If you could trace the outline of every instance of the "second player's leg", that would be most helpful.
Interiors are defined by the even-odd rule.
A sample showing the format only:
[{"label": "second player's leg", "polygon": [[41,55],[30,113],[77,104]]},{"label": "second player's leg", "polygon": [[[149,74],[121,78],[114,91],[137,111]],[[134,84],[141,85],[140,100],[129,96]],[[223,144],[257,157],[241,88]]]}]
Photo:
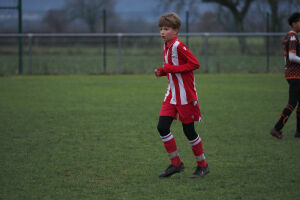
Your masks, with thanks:
[{"label": "second player's leg", "polygon": [[280,139],[281,139],[282,135],[281,134],[281,130],[284,126],[288,120],[289,117],[293,111],[296,107],[298,102],[299,95],[297,89],[297,84],[296,80],[288,80],[289,86],[289,98],[287,106],[284,109],[281,114],[279,119],[272,130],[271,129],[271,134],[276,137]]},{"label": "second player's leg", "polygon": [[297,125],[297,129],[295,135],[295,137],[300,138],[300,79],[297,80],[296,92],[298,100],[298,107],[296,111]]},{"label": "second player's leg", "polygon": [[295,135],[295,137],[300,138],[300,99],[298,102],[298,107],[296,112],[297,124],[297,129]]}]

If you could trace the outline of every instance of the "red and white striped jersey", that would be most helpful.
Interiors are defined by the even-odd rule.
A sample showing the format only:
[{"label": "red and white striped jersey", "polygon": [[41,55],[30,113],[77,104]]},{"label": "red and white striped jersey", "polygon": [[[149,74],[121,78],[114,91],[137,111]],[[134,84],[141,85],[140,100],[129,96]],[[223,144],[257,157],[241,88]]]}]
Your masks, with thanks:
[{"label": "red and white striped jersey", "polygon": [[195,80],[193,72],[201,66],[195,57],[185,45],[176,37],[168,44],[165,43],[164,48],[164,67],[158,69],[161,73],[161,75],[166,75],[168,78],[168,86],[167,91],[165,95],[164,102],[167,102],[171,104],[178,105],[185,105],[197,100],[197,94],[195,84]]}]

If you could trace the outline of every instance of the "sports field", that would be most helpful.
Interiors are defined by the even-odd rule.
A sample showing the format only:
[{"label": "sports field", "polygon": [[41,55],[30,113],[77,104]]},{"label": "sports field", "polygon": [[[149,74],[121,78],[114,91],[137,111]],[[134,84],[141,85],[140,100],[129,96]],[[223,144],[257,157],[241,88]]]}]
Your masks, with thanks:
[{"label": "sports field", "polygon": [[284,129],[284,140],[278,140],[270,136],[269,132],[286,104],[288,86],[281,74],[197,74],[196,78],[199,102],[203,117],[203,121],[195,127],[201,136],[211,172],[204,178],[192,180],[188,178],[194,172],[195,160],[190,147],[182,132],[181,125],[177,120],[173,124],[172,131],[176,139],[181,157],[186,167],[184,172],[167,179],[162,180],[157,177],[170,163],[156,128],[160,108],[167,84],[166,78],[157,79],[152,75],[70,76],[10,76],[0,77],[0,199],[8,200],[13,199],[109,199],[113,200],[122,199],[135,200],[146,199],[231,199],[300,199],[300,193],[300,140],[293,137],[296,125],[294,112]]}]

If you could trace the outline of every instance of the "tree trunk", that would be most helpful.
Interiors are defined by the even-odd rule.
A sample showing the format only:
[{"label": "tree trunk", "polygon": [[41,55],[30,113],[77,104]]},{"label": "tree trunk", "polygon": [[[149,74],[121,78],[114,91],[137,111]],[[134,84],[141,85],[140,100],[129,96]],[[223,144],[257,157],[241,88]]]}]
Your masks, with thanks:
[{"label": "tree trunk", "polygon": [[[235,24],[236,26],[236,31],[238,32],[242,32],[240,33],[244,32],[243,19],[237,14],[238,15],[234,15]],[[246,38],[243,36],[242,36],[238,37],[238,38],[240,50],[241,53],[243,54],[247,52]]]},{"label": "tree trunk", "polygon": [[[271,12],[271,26],[270,28],[271,32],[281,32],[282,30],[282,23],[280,19],[279,12],[279,0],[268,0],[268,2]],[[281,40],[280,40],[276,37],[270,37],[270,51],[272,55],[274,53],[274,49],[279,49],[277,48],[281,46]]]},{"label": "tree trunk", "polygon": [[271,10],[271,32],[281,32],[282,28],[282,25],[281,21],[279,17],[279,1],[277,0],[268,0],[269,5]]},{"label": "tree trunk", "polygon": [[[240,1],[230,0],[203,0],[203,2],[212,2],[217,3],[229,9],[233,15],[236,27],[236,31],[241,32],[245,31],[244,30],[243,22],[247,12],[250,7],[250,6],[254,0],[245,0],[242,8],[242,9],[239,10]],[[239,37],[238,39],[239,41],[241,53],[245,53],[246,51],[246,42],[245,37]]]}]

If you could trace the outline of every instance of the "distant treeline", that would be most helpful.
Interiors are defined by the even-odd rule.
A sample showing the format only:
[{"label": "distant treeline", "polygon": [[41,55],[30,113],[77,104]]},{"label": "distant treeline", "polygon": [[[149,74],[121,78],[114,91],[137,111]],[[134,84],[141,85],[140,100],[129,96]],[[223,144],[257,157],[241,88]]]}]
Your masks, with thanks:
[{"label": "distant treeline", "polygon": [[[161,14],[172,11],[176,11],[182,19],[182,32],[268,32],[280,32],[288,30],[287,17],[293,12],[300,10],[300,0],[243,0],[239,1],[233,0],[189,0],[185,1],[179,0],[163,0],[158,3],[156,10],[146,12],[144,11],[120,12],[115,11],[116,0],[66,0],[64,6],[59,9],[51,9],[44,13],[37,13],[39,20],[35,17],[31,19],[28,17],[24,19],[23,28],[24,32],[51,32],[49,33],[87,32],[91,33],[98,32],[108,32],[112,33],[121,32],[158,32],[157,21]],[[17,26],[12,24],[17,22],[17,12],[14,11],[0,10],[0,32],[17,32]],[[29,15],[24,12],[23,15]]]}]

